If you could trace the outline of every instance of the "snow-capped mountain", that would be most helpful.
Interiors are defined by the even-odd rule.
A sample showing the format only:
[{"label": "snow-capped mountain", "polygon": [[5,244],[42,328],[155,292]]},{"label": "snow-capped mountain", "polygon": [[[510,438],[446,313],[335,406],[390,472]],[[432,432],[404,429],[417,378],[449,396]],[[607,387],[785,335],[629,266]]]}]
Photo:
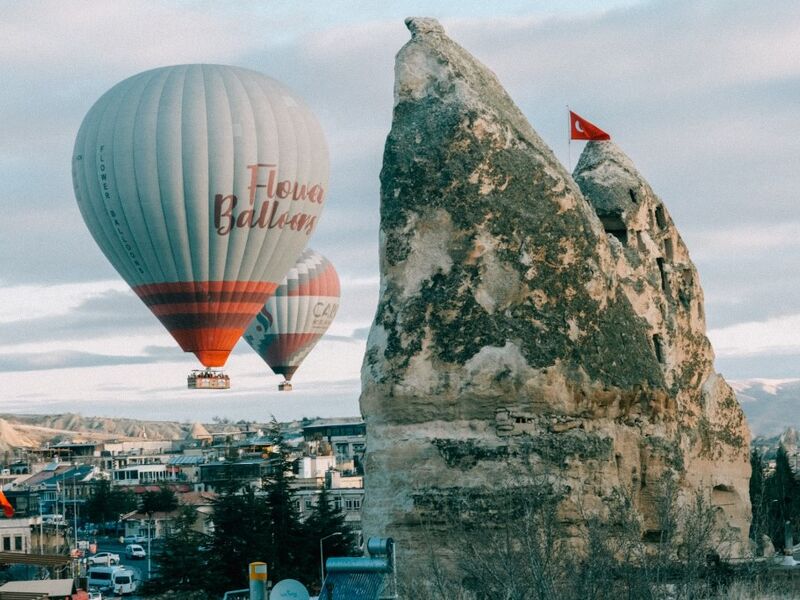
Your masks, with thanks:
[{"label": "snow-capped mountain", "polygon": [[729,382],[735,391],[749,423],[753,436],[773,436],[779,434],[789,427],[800,428],[800,379],[750,379]]}]

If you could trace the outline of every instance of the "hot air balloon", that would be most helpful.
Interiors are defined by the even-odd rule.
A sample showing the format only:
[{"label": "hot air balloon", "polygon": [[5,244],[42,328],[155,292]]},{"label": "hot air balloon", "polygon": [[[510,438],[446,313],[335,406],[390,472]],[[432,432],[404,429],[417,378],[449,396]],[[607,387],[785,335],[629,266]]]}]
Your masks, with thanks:
[{"label": "hot air balloon", "polygon": [[237,340],[303,250],[317,223],[325,198],[329,171],[327,147],[319,123],[300,98],[280,83],[260,73],[236,67],[200,64],[165,67],[144,72],[118,83],[95,103],[84,119],[77,136],[72,163],[73,184],[80,211],[94,239],[115,268],[186,352],[193,352],[207,369],[223,366]]},{"label": "hot air balloon", "polygon": [[279,385],[279,390],[289,392],[292,388],[291,379],[298,367],[328,329],[338,310],[340,294],[339,278],[332,264],[322,255],[311,249],[306,249],[270,298],[252,321],[244,334],[245,341],[254,349],[276,374],[283,375],[285,380]]}]

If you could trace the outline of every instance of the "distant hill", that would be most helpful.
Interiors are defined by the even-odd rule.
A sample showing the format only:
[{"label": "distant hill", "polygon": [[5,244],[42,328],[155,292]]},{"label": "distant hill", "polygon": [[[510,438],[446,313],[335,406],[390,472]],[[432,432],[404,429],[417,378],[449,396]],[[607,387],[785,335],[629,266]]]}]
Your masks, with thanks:
[{"label": "distant hill", "polygon": [[[156,440],[184,439],[194,423],[182,423],[166,421],[145,421],[122,418],[88,417],[71,413],[47,415],[0,414],[0,451],[4,452],[20,448],[28,448],[65,441],[96,441],[141,439]],[[225,431],[235,428],[235,424],[211,424],[206,427],[213,431]]]},{"label": "distant hill", "polygon": [[752,379],[748,380],[730,382],[736,393],[750,426],[753,436],[760,436],[767,437],[780,435],[787,427],[800,428],[800,379]]}]

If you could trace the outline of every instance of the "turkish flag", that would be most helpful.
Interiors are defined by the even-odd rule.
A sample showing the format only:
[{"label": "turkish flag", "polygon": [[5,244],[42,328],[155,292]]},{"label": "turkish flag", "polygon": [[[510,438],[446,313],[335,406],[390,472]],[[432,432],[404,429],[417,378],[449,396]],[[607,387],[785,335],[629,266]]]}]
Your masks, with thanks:
[{"label": "turkish flag", "polygon": [[593,124],[570,110],[570,140],[610,140],[610,135]]},{"label": "turkish flag", "polygon": [[0,490],[0,507],[2,507],[2,510],[6,517],[11,518],[14,514],[14,509],[6,497],[4,493]]}]

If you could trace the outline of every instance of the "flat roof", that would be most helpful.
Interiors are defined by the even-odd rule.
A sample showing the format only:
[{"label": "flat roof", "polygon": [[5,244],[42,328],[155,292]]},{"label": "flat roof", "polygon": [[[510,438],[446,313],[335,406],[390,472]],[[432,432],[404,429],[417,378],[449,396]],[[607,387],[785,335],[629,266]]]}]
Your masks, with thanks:
[{"label": "flat roof", "polygon": [[68,596],[72,594],[74,580],[70,579],[52,579],[49,580],[10,581],[0,587],[0,592],[22,592],[39,593],[54,596]]}]

